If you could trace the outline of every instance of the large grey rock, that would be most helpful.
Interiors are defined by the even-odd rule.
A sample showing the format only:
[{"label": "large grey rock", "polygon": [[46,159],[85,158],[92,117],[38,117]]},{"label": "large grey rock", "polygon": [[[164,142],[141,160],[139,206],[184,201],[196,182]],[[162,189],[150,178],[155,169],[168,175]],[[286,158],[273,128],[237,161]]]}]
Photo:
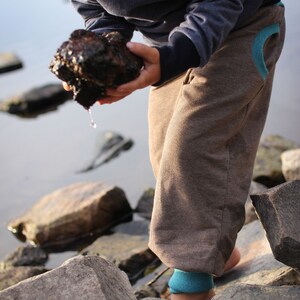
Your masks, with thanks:
[{"label": "large grey rock", "polygon": [[3,269],[11,267],[24,266],[33,266],[44,265],[48,259],[48,254],[42,249],[38,247],[35,247],[27,245],[28,246],[21,246],[19,247],[12,253],[5,258],[4,261],[0,262],[0,269]]},{"label": "large grey rock", "polygon": [[127,274],[131,283],[135,282],[146,274],[148,268],[152,268],[160,264],[160,262],[156,256],[148,247],[148,236],[136,236],[125,234],[118,233],[108,236],[103,236],[99,238],[91,245],[81,251],[81,254],[86,255],[98,255],[114,263]]},{"label": "large grey rock", "polygon": [[0,53],[0,74],[3,73],[8,72],[19,69],[23,67],[22,61],[13,53],[9,52],[4,52]]},{"label": "large grey rock", "polygon": [[285,182],[282,172],[281,153],[287,150],[299,148],[298,144],[294,142],[277,135],[271,135],[265,137],[261,139],[258,149],[255,162],[253,173],[253,180],[258,182],[268,187],[272,187],[284,182]]},{"label": "large grey rock", "polygon": [[300,179],[282,184],[257,195],[251,195],[255,208],[264,227],[274,255],[276,259],[291,267],[300,268],[300,218]]},{"label": "large grey rock", "polygon": [[55,191],[52,193],[43,197],[27,212],[22,216],[12,221],[8,224],[8,228],[18,236],[44,248],[46,247],[57,248],[66,247],[79,239],[90,237],[91,234],[99,235],[123,221],[129,221],[132,217],[132,211],[124,192],[120,188],[100,182],[93,182],[89,183],[77,183]]},{"label": "large grey rock", "polygon": [[293,269],[276,260],[273,255],[264,230],[259,220],[256,220],[244,226],[238,235],[236,246],[241,251],[241,261],[233,270],[225,274],[219,278],[215,278],[216,288],[218,293],[227,288],[239,284],[277,285],[287,284],[290,285],[295,285],[300,284],[300,275]]},{"label": "large grey rock", "polygon": [[253,205],[252,201],[250,197],[251,194],[255,194],[266,190],[268,188],[258,182],[252,181],[246,203],[245,204],[245,225],[257,219],[258,218]]},{"label": "large grey rock", "polygon": [[[48,271],[46,268],[42,267],[11,267],[11,268],[0,270],[0,290],[2,290],[14,285],[28,278],[44,273]],[[0,299],[6,299],[1,297],[0,295]]]},{"label": "large grey rock", "polygon": [[135,300],[135,296],[125,273],[121,271],[113,264],[99,257],[82,256],[78,256],[69,260],[59,267],[44,274],[28,279],[1,292],[0,293],[0,299],[13,300],[55,300],[59,299],[68,300],[80,299],[97,300]]},{"label": "large grey rock", "polygon": [[300,179],[300,148],[292,150],[290,150],[286,151],[281,154],[282,166],[282,171],[285,179],[288,181],[299,179]]},{"label": "large grey rock", "polygon": [[300,300],[300,286],[294,286],[276,287],[253,285],[237,285],[229,288],[224,291],[224,292],[213,297],[213,300],[255,300],[253,299],[262,300],[292,300]]},{"label": "large grey rock", "polygon": [[64,90],[61,84],[48,84],[42,86],[31,89],[20,94],[12,97],[0,103],[0,111],[1,111],[16,115],[20,117],[27,118],[37,117],[39,115],[51,111],[56,110],[58,106],[70,99],[72,99],[72,93],[68,92]]}]

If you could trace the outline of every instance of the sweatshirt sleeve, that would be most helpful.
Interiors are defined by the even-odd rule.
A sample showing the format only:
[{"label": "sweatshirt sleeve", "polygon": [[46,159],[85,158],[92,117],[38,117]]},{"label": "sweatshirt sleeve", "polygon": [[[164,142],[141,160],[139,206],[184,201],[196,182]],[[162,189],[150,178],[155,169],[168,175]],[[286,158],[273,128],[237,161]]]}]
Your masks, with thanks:
[{"label": "sweatshirt sleeve", "polygon": [[169,36],[168,44],[159,48],[161,65],[161,80],[153,85],[157,86],[192,67],[202,67],[207,64],[211,56],[221,45],[230,32],[235,26],[239,17],[243,11],[243,6],[244,0],[210,0],[206,1],[196,0],[189,2],[184,20],[180,25],[172,30]]},{"label": "sweatshirt sleeve", "polygon": [[121,17],[114,16],[105,11],[101,5],[95,0],[71,0],[73,5],[79,14],[83,17],[85,24],[86,29],[100,34],[106,32],[119,31],[123,36],[129,40],[131,39],[134,31],[134,26]]}]

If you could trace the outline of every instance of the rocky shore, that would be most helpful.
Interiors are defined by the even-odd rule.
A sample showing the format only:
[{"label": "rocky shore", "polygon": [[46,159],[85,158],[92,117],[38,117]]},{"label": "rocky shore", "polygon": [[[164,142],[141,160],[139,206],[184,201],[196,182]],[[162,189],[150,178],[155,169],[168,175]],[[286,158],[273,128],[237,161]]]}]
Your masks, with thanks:
[{"label": "rocky shore", "polygon": [[[114,300],[141,299],[168,299],[169,295],[167,282],[172,274],[172,270],[163,265],[156,256],[148,247],[148,231],[153,203],[154,189],[150,188],[144,192],[135,208],[131,207],[124,191],[118,187],[101,182],[79,182],[62,188],[42,197],[34,206],[21,216],[17,217],[8,224],[8,228],[20,241],[20,247],[6,257],[0,264],[0,299],[110,299]],[[261,140],[256,160],[252,183],[246,205],[246,223],[238,235],[237,244],[243,258],[235,269],[219,278],[215,278],[216,299],[300,299],[300,220],[300,146],[279,136],[267,136]],[[51,254],[68,250],[77,251],[77,255],[67,260],[60,266],[51,270],[44,267]]]}]

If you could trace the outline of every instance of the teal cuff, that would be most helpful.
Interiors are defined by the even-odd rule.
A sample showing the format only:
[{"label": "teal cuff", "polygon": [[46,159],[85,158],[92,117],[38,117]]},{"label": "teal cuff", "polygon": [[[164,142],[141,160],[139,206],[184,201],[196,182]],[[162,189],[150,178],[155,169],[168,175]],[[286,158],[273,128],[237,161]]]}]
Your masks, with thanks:
[{"label": "teal cuff", "polygon": [[188,294],[205,292],[208,291],[214,287],[213,279],[212,275],[206,273],[194,272],[188,272],[182,271],[178,269],[174,269],[174,272],[172,276],[169,281],[170,292],[174,294],[179,293],[184,293]]}]

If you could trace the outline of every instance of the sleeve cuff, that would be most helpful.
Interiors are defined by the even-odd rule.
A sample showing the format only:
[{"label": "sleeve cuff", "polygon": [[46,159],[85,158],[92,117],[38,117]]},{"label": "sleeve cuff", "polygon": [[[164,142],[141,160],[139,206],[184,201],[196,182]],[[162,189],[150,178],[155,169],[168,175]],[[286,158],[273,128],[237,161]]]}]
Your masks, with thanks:
[{"label": "sleeve cuff", "polygon": [[200,64],[200,58],[196,48],[193,43],[188,37],[183,34],[179,32],[175,32],[171,37],[168,45],[163,46],[157,48],[160,54],[161,77],[159,81],[152,86],[158,86],[171,79],[179,75],[184,72],[190,68],[194,67],[198,67]]},{"label": "sleeve cuff", "polygon": [[213,276],[207,273],[189,272],[182,271],[178,269],[174,269],[174,273],[169,281],[170,292],[173,293],[187,293],[185,294],[193,293],[197,293],[206,292],[213,288],[214,286],[213,280]]}]

